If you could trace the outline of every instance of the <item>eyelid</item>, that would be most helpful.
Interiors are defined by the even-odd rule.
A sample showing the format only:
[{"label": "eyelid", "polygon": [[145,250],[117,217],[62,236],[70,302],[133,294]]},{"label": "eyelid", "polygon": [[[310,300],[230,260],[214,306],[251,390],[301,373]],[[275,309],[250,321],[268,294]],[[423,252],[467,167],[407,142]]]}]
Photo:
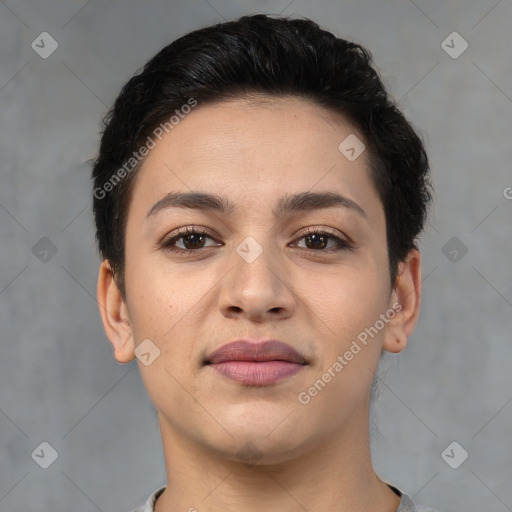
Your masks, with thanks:
[{"label": "eyelid", "polygon": [[356,246],[351,239],[344,234],[336,233],[330,228],[324,228],[316,226],[309,226],[303,231],[301,231],[294,236],[294,241],[295,245],[299,241],[308,236],[316,234],[321,236],[326,235],[332,239],[336,240],[338,247],[322,250],[318,250],[299,247],[299,249],[307,252],[326,253],[335,252],[338,250],[354,249]]},{"label": "eyelid", "polygon": [[[334,233],[332,228],[324,228],[317,226],[308,226],[294,235],[293,244],[292,246],[296,246],[298,250],[308,253],[315,253],[326,254],[335,253],[344,250],[355,249],[356,247],[352,240],[343,233]],[[156,248],[166,250],[170,252],[182,254],[200,253],[215,246],[209,246],[196,249],[184,249],[173,246],[177,241],[190,234],[194,234],[203,235],[217,242],[219,242],[215,233],[210,229],[203,226],[192,225],[178,228],[167,235],[157,244]],[[312,235],[324,235],[335,241],[336,246],[328,249],[314,249],[299,247],[296,245],[306,237]],[[220,245],[225,245],[221,241]]]},{"label": "eyelid", "polygon": [[324,234],[340,240],[348,246],[355,247],[356,245],[354,241],[347,235],[345,233],[338,230],[334,230],[333,228],[323,227],[318,226],[308,226],[294,235],[294,239],[299,238],[313,234]]},{"label": "eyelid", "polygon": [[181,238],[190,234],[203,234],[217,241],[217,235],[210,229],[206,227],[202,226],[194,225],[188,226],[180,227],[165,235],[157,245],[160,247],[165,247],[168,243],[174,239],[178,240]]}]

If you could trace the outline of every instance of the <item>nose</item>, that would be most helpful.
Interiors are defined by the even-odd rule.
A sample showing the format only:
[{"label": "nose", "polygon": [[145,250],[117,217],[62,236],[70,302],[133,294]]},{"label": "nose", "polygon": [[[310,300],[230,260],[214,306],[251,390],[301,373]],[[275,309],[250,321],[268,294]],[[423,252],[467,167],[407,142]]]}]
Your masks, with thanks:
[{"label": "nose", "polygon": [[[223,315],[228,318],[242,318],[254,322],[263,322],[284,319],[293,315],[296,308],[296,299],[291,287],[289,273],[286,269],[286,262],[280,256],[277,248],[271,250],[260,245],[258,249],[262,251],[255,259],[245,257],[241,243],[239,252],[234,250],[229,263],[232,268],[222,281],[222,287],[219,294],[219,306]],[[250,249],[255,251],[254,242]]]}]

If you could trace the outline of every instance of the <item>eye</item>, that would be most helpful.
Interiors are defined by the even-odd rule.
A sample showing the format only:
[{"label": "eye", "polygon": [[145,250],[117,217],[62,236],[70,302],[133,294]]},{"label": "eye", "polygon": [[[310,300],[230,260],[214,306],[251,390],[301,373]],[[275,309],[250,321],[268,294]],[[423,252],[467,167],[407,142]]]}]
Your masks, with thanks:
[{"label": "eye", "polygon": [[[215,240],[211,233],[203,228],[199,229],[195,227],[186,227],[184,230],[181,228],[177,230],[159,244],[160,247],[174,253],[190,253],[199,251],[201,249],[216,246],[214,245],[205,246],[206,239]],[[179,248],[176,243],[180,243],[184,246]]]},{"label": "eye", "polygon": [[[351,244],[332,233],[327,232],[315,229],[310,229],[297,240],[304,240],[305,247],[296,246],[316,252],[332,252],[340,250],[353,248]],[[334,244],[329,247],[329,243]]]},{"label": "eye", "polygon": [[[173,253],[184,254],[190,254],[211,247],[220,246],[224,244],[220,243],[216,243],[209,245],[205,245],[208,239],[216,241],[212,233],[205,228],[193,227],[180,228],[175,231],[158,244],[160,248]],[[317,229],[309,228],[298,240],[295,246],[303,250],[310,252],[318,252],[329,253],[353,248],[352,245],[335,234]],[[304,246],[302,247],[298,244],[304,239]],[[180,248],[178,244],[183,245]]]}]

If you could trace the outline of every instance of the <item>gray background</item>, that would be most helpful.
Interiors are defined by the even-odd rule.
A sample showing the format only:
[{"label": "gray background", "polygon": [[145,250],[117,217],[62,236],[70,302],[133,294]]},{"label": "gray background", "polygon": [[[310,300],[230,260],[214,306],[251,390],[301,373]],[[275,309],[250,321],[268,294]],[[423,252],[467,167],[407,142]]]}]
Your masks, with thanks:
[{"label": "gray background", "polygon": [[[192,29],[248,13],[267,12],[310,17],[337,34],[367,46],[398,104],[423,135],[430,157],[437,198],[422,244],[424,285],[421,319],[405,353],[386,357],[380,396],[375,410],[374,461],[380,476],[442,512],[512,510],[512,348],[510,332],[512,327],[511,218],[512,154],[512,4],[511,0],[433,1],[305,1],[194,0],[190,1],[44,1],[0,0],[0,115],[1,121],[0,270],[0,511],[127,511],[146,500],[147,496],[164,482],[164,464],[156,415],[141,383],[135,363],[117,364],[101,326],[94,294],[99,261],[94,244],[88,160],[96,155],[100,120],[128,78],[165,44]],[[455,440],[470,454],[468,460],[453,470],[440,455]],[[60,46],[44,60],[30,46],[42,31],[48,31]],[[42,469],[30,455],[45,440],[59,453],[49,469]],[[456,30],[470,45],[457,59],[447,55],[441,43]],[[43,237],[48,237],[58,251],[48,261],[33,247]],[[447,40],[453,51],[461,50],[460,42]],[[459,460],[462,448],[455,448],[450,461]]]}]

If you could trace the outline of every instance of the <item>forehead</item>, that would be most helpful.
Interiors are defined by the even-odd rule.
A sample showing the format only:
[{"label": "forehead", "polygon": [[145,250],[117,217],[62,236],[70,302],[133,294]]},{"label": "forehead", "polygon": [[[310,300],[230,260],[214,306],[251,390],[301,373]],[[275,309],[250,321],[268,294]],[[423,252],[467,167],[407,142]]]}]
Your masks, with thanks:
[{"label": "forehead", "polygon": [[160,144],[145,161],[149,165],[156,159],[175,150],[175,156],[181,162],[192,160],[197,163],[203,158],[208,160],[210,165],[216,164],[214,158],[221,157],[224,165],[227,159],[246,161],[247,166],[268,162],[271,157],[279,158],[281,166],[286,158],[291,164],[302,159],[306,165],[313,158],[317,163],[321,153],[323,160],[339,155],[339,144],[347,136],[356,134],[362,140],[362,135],[342,116],[305,100],[294,97],[272,97],[260,95],[245,99],[233,99],[220,102],[199,105],[165,136],[166,144]]},{"label": "forehead", "polygon": [[277,195],[316,190],[336,190],[353,199],[369,194],[378,201],[369,172],[369,157],[365,151],[352,162],[340,150],[340,144],[349,137],[356,137],[362,141],[364,136],[341,116],[304,100],[292,97],[279,98],[262,96],[256,96],[250,99],[236,99],[204,105],[199,104],[164,136],[148,154],[137,176],[134,196],[145,203],[147,207],[170,191],[207,191],[222,195],[230,195],[247,206],[261,207]]}]

